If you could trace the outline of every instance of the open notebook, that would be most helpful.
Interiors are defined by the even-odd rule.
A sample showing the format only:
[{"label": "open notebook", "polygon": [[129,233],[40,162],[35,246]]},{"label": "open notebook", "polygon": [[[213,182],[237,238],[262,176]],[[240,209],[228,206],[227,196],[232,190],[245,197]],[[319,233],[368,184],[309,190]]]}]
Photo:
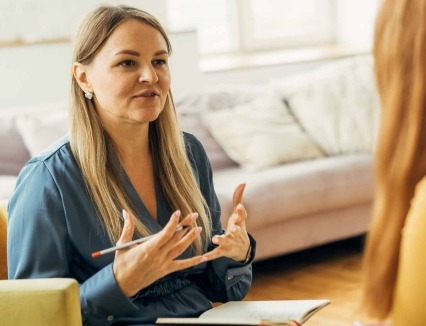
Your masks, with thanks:
[{"label": "open notebook", "polygon": [[330,303],[330,300],[282,300],[260,301],[232,301],[211,309],[205,312],[197,318],[158,318],[156,324],[177,325],[271,325],[281,325],[296,326],[301,325],[307,321],[312,315]]}]

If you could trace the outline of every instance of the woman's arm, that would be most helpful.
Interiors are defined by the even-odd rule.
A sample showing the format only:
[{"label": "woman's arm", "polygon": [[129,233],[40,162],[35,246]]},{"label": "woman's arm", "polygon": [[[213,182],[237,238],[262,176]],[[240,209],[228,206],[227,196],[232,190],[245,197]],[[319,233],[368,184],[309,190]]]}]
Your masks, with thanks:
[{"label": "woman's arm", "polygon": [[[8,240],[8,265],[9,279],[64,277],[75,278],[80,284],[80,296],[83,321],[90,323],[97,323],[108,324],[114,320],[114,314],[121,315],[137,310],[136,306],[126,297],[122,294],[115,280],[112,270],[112,264],[107,265],[88,278],[86,274],[76,272],[73,257],[87,253],[75,252],[74,242],[82,240],[73,238],[69,231],[69,219],[80,218],[76,216],[67,216],[64,208],[63,197],[72,195],[58,185],[51,173],[52,167],[46,165],[44,161],[32,160],[23,170],[18,178],[16,190],[9,203]],[[87,266],[88,270],[95,267]],[[64,179],[68,176],[58,176]],[[85,191],[84,187],[81,191]]]},{"label": "woman's arm", "polygon": [[[254,259],[256,248],[256,242],[249,234],[251,249],[249,261],[242,263],[226,257],[221,257],[208,262],[204,272],[194,276],[194,280],[204,289],[209,300],[224,302],[232,300],[242,300],[249,290],[251,285],[252,275],[252,270],[251,263]],[[198,177],[200,188],[210,210],[213,232],[212,237],[216,235],[222,235],[224,231],[220,220],[221,212],[220,205],[214,189],[212,169],[204,149],[200,142],[192,135],[186,134],[187,140],[187,146],[190,146],[190,158],[194,166],[194,170]],[[208,246],[208,251],[214,250],[217,247],[212,243]]]}]

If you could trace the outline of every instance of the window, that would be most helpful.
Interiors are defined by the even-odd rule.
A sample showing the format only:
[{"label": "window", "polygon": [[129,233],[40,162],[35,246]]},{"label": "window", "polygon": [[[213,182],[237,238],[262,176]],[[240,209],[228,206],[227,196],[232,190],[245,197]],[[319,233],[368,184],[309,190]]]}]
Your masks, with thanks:
[{"label": "window", "polygon": [[171,31],[196,30],[198,34],[198,43],[200,54],[214,53],[235,52],[238,48],[235,43],[236,27],[232,25],[235,4],[233,0],[168,0],[167,3],[168,26]]},{"label": "window", "polygon": [[332,22],[330,1],[320,0],[303,0],[299,1],[289,0],[241,0],[241,45],[244,50],[248,50],[278,47],[296,47],[330,43],[333,38],[331,20]]},{"label": "window", "polygon": [[173,31],[197,29],[200,54],[229,53],[275,49],[279,48],[308,46],[331,43],[334,37],[333,33],[332,18],[333,14],[330,0],[301,0],[297,1],[291,0],[168,0],[167,5],[168,11],[169,29]]}]

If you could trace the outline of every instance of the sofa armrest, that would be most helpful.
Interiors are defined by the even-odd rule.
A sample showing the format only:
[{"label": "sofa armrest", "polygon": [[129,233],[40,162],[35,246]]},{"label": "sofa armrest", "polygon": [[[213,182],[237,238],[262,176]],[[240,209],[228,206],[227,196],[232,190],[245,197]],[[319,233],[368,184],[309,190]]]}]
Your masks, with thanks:
[{"label": "sofa armrest", "polygon": [[0,306],[2,325],[30,325],[34,326],[57,325],[72,326],[76,325],[81,326],[82,324],[79,294],[79,286],[76,280],[68,278],[51,278],[47,279],[4,280],[0,281]]}]

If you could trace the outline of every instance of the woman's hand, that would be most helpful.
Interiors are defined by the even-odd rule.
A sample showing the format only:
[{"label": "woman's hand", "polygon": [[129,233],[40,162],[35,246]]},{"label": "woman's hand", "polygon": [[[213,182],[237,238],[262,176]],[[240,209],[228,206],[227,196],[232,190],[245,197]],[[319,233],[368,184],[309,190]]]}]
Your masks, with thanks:
[{"label": "woman's hand", "polygon": [[[146,287],[162,277],[173,272],[191,267],[207,260],[205,257],[197,256],[191,258],[179,260],[175,260],[179,255],[183,253],[200,234],[202,227],[196,227],[187,232],[186,230],[176,232],[177,226],[191,226],[199,215],[195,213],[187,215],[179,224],[180,211],[176,211],[171,217],[164,229],[151,239],[145,242],[126,249],[116,250],[113,267],[113,271],[117,282],[123,293],[129,297],[133,296],[140,290]],[[132,241],[135,225],[134,217],[123,210],[124,224],[123,230],[120,238],[117,244],[121,244]]]},{"label": "woman's hand", "polygon": [[236,261],[244,262],[250,248],[250,241],[246,230],[246,226],[245,222],[247,217],[247,213],[242,203],[245,184],[243,183],[238,186],[234,191],[233,202],[234,211],[228,221],[226,233],[222,235],[217,235],[212,238],[212,243],[219,246],[204,255],[209,261],[223,256],[228,257]]}]

